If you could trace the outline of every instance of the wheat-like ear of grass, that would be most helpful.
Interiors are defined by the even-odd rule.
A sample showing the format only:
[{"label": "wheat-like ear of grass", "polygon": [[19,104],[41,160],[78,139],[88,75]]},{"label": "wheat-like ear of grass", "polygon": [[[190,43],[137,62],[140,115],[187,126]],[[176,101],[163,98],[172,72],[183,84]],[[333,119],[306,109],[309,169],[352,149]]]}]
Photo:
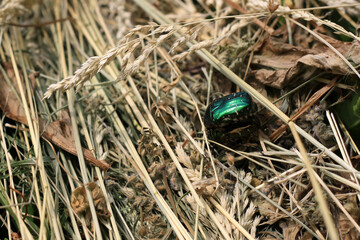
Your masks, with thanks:
[{"label": "wheat-like ear of grass", "polygon": [[[56,91],[60,90],[64,91],[74,86],[78,86],[76,90],[79,90],[85,82],[93,77],[97,73],[114,60],[114,59],[121,54],[125,55],[121,58],[122,70],[118,79],[124,79],[129,75],[139,70],[141,66],[148,58],[151,53],[160,45],[175,33],[176,25],[172,24],[170,25],[163,25],[155,27],[154,25],[139,26],[133,29],[119,42],[118,46],[111,49],[102,56],[97,56],[91,57],[84,62],[79,69],[76,70],[73,76],[67,77],[57,83],[50,85],[44,95],[44,98],[48,98]],[[155,41],[151,41],[142,49],[142,53],[133,61],[128,60],[133,56],[136,49],[141,45],[141,41],[144,37],[131,40],[136,34],[140,34],[145,31],[148,35],[155,34],[161,34]]]}]

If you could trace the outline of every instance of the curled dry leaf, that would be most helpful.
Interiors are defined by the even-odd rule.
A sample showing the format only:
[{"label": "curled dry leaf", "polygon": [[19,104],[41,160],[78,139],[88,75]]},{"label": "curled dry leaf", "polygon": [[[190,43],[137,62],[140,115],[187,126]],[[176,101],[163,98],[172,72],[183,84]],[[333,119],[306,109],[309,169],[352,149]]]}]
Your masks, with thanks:
[{"label": "curled dry leaf", "polygon": [[[339,75],[345,75],[351,73],[347,65],[329,48],[321,44],[315,45],[312,49],[308,49],[298,46],[291,45],[274,38],[267,38],[254,55],[252,65],[254,70],[252,72],[256,80],[268,86],[280,89],[284,87],[291,87],[299,84],[314,75],[325,71],[328,73]],[[339,41],[329,37],[321,36],[348,59],[356,65],[360,63],[360,44],[355,42],[350,43]]]},{"label": "curled dry leaf", "polygon": [[[84,185],[75,189],[72,194],[71,199],[71,205],[75,212],[76,213],[80,215],[84,215],[85,219],[88,224],[91,222],[91,214],[90,210],[89,203],[86,193],[85,187]],[[106,203],[105,198],[103,193],[99,187],[95,182],[91,182],[87,184],[90,191],[91,191],[94,204],[97,215],[104,218],[109,218],[110,214],[106,206]]]},{"label": "curled dry leaf", "polygon": [[[27,119],[20,98],[20,91],[13,68],[12,64],[8,63],[2,63],[3,67],[6,71],[7,77],[0,73],[0,108],[8,118],[26,125],[28,125]],[[76,156],[77,156],[77,152],[72,134],[72,129],[69,116],[66,111],[62,111],[62,119],[47,124],[46,120],[40,118],[34,119],[34,121],[38,120],[39,130],[43,137],[47,139],[60,148]],[[106,161],[101,161],[95,158],[90,150],[82,148],[86,162],[96,166],[106,171],[110,166]],[[29,76],[33,90],[35,86],[35,76]],[[23,84],[24,84],[22,73],[20,71],[20,76]],[[10,79],[10,86],[6,79]],[[27,89],[23,85],[22,89]]]}]

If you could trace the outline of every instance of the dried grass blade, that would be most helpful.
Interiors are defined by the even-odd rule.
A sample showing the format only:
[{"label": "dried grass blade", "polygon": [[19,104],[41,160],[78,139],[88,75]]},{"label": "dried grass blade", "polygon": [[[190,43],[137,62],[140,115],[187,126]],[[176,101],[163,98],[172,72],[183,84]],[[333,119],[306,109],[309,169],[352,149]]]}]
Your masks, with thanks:
[{"label": "dried grass blade", "polygon": [[302,160],[303,160],[305,165],[312,185],[315,193],[316,201],[317,199],[319,209],[322,215],[327,229],[329,234],[330,239],[334,240],[338,240],[339,238],[338,232],[336,230],[335,224],[330,213],[330,211],[327,203],[324,196],[321,188],[315,176],[315,173],[310,162],[309,158],[308,158],[306,150],[302,142],[298,133],[295,128],[294,123],[290,120],[289,125],[289,126],[293,135],[297,145],[300,151]]},{"label": "dried grass blade", "polygon": [[[55,234],[57,238],[61,239],[63,235],[62,229],[60,229],[57,223],[58,221],[58,216],[54,210],[54,200],[50,194],[45,194],[47,192],[51,189],[48,181],[46,171],[44,165],[43,156],[41,151],[40,142],[39,130],[37,127],[37,114],[29,108],[28,100],[25,95],[25,91],[23,87],[19,87],[21,100],[23,104],[27,121],[28,121],[29,125],[31,141],[34,146],[35,157],[36,157],[39,168],[41,178],[42,186],[45,196],[44,197],[44,203],[46,207],[46,210],[49,215],[51,219],[50,223]],[[22,86],[21,79],[15,56],[13,50],[10,38],[6,32],[4,35],[4,41],[9,52],[14,71],[17,81],[18,86]],[[17,39],[17,37],[14,38]]]},{"label": "dried grass blade", "polygon": [[[320,89],[312,95],[308,101],[302,106],[298,112],[297,112],[292,116],[291,117],[292,121],[295,121],[311,107],[327,92],[333,87],[336,81],[336,79],[335,79],[329,83],[325,86]],[[270,135],[269,137],[271,141],[276,141],[283,133],[287,128],[287,125],[283,124],[283,125]]]}]

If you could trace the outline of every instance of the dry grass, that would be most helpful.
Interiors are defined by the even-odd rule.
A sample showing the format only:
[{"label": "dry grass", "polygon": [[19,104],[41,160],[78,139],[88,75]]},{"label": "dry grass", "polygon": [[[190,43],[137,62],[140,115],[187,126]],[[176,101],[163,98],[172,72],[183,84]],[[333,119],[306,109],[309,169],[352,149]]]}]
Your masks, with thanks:
[{"label": "dry grass", "polygon": [[[326,127],[335,138],[331,146],[325,146],[314,135],[303,130],[306,119],[318,114],[325,114],[320,104],[296,122],[273,102],[282,91],[273,88],[265,94],[240,78],[246,71],[234,72],[238,63],[245,70],[249,59],[269,33],[281,28],[310,35],[334,51],[347,65],[352,77],[360,76],[355,66],[315,30],[324,25],[328,34],[345,36],[356,41],[360,40],[351,30],[322,17],[326,11],[338,11],[351,24],[352,11],[348,11],[349,6],[359,7],[350,1],[337,1],[337,7],[330,1],[328,9],[315,7],[327,1],[312,1],[308,8],[279,6],[270,14],[267,1],[248,1],[247,6],[228,1],[159,1],[152,5],[146,0],[124,1],[75,1],[42,2],[4,1],[0,4],[1,40],[0,56],[3,62],[11,62],[14,67],[15,80],[20,87],[18,98],[25,110],[27,126],[11,122],[3,112],[0,123],[2,174],[0,200],[3,207],[1,214],[3,238],[42,239],[210,239],[292,239],[291,232],[298,233],[297,238],[335,239],[360,236],[359,218],[360,174],[349,157],[360,153],[347,134],[346,140],[336,121],[328,112],[329,123]],[[206,105],[222,92],[234,91],[235,85],[250,94],[260,107],[265,107],[270,124],[286,123],[290,129],[275,143],[268,141],[269,126],[255,130],[256,141],[239,146],[228,146],[210,140],[202,120]],[[73,141],[79,155],[75,157],[41,139],[39,116],[50,122],[60,119],[63,108],[70,112]],[[283,104],[290,98],[302,108],[306,94],[314,93],[317,89],[304,89],[305,84],[284,96]],[[107,171],[87,164],[81,147],[89,148],[96,158],[112,164]],[[223,53],[240,42],[249,47],[239,50],[237,64],[225,64],[236,60]],[[29,74],[39,70],[35,89],[31,89]],[[338,81],[334,86],[347,90],[351,87]],[[328,75],[317,80],[319,85],[331,80]],[[233,5],[248,12],[240,15]],[[256,25],[268,24],[264,31]],[[26,84],[21,84],[22,73]]]}]

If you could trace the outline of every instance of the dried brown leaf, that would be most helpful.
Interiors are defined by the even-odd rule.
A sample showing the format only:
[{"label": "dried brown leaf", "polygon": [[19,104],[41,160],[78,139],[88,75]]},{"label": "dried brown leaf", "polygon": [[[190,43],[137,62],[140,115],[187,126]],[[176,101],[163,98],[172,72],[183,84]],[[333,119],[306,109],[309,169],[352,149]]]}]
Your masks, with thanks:
[{"label": "dried brown leaf", "polygon": [[[2,63],[7,75],[7,78],[11,81],[10,86],[5,77],[1,72],[0,77],[0,107],[7,117],[23,124],[28,125],[24,109],[19,96],[19,88],[13,68],[12,64],[8,63]],[[39,129],[43,136],[54,144],[66,151],[76,156],[77,156],[77,152],[72,134],[72,129],[69,116],[66,111],[62,111],[62,119],[52,122],[48,125],[44,119],[38,118]],[[90,150],[82,148],[86,161],[104,170],[108,169],[110,165],[104,161],[100,161],[94,157]],[[32,88],[34,89],[35,78],[30,76],[29,79],[32,80]],[[21,71],[20,76],[24,85],[24,82]],[[24,86],[23,89],[27,89]]]},{"label": "dried brown leaf", "polygon": [[[297,85],[317,73],[325,71],[328,73],[339,75],[345,75],[351,73],[347,65],[330,49],[322,44],[315,45],[312,49],[308,49],[298,46],[294,46],[283,42],[274,38],[268,38],[257,51],[253,58],[252,64],[257,66],[258,69],[253,70],[252,73],[257,81],[261,82],[265,85],[277,88],[290,87]],[[341,53],[356,64],[359,64],[360,56],[358,49],[360,48],[358,43],[345,43],[329,37],[322,37],[327,41]]]}]

